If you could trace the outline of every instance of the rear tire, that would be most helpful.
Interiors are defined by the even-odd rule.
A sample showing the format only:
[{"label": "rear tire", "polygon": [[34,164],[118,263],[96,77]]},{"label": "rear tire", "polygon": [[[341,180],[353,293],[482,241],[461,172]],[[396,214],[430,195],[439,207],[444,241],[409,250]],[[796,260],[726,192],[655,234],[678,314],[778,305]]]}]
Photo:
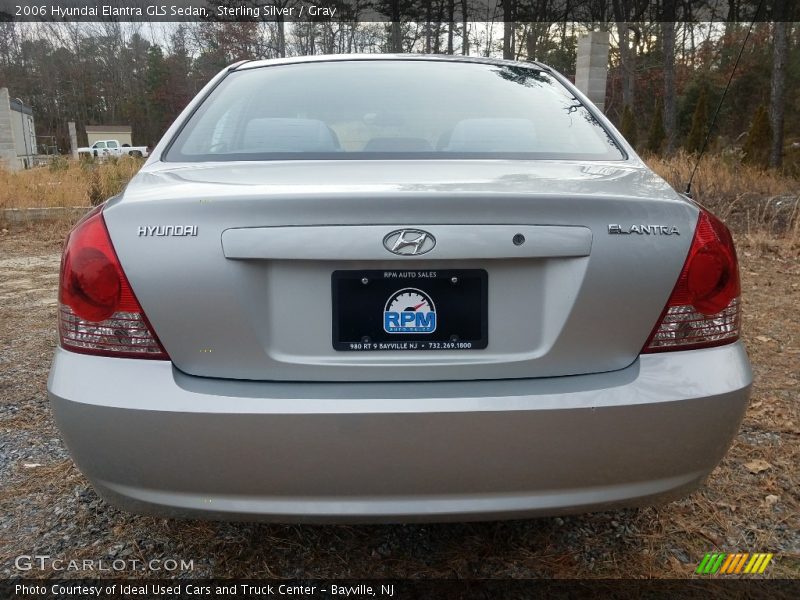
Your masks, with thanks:
[{"label": "rear tire", "polygon": [[138,158],[141,158],[142,156],[142,152],[138,151],[132,151],[131,153],[130,151],[130,156]]}]

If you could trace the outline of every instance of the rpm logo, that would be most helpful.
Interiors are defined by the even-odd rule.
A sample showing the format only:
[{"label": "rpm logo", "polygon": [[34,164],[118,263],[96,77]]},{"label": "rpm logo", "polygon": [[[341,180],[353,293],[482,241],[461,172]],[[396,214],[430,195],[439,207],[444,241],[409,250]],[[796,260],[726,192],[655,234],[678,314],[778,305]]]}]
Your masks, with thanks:
[{"label": "rpm logo", "polygon": [[433,301],[425,292],[415,288],[404,288],[392,294],[385,305],[384,314],[384,331],[390,334],[426,334],[433,333],[436,329],[436,313]]}]

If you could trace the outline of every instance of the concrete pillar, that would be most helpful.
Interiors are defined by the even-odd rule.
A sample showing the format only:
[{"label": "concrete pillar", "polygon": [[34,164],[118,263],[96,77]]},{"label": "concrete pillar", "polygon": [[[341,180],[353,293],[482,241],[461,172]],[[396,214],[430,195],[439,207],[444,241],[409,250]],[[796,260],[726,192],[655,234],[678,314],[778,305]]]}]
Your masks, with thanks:
[{"label": "concrete pillar", "polygon": [[16,170],[21,167],[20,162],[17,158],[17,154],[11,113],[9,92],[7,88],[0,88],[0,166],[4,167],[11,170]]},{"label": "concrete pillar", "polygon": [[70,140],[71,152],[72,158],[76,160],[78,159],[78,144],[77,139],[76,126],[75,122],[68,122],[68,128]]},{"label": "concrete pillar", "polygon": [[609,37],[608,32],[594,31],[582,36],[578,39],[575,83],[577,88],[589,98],[600,110],[604,111],[607,75],[608,71]]}]

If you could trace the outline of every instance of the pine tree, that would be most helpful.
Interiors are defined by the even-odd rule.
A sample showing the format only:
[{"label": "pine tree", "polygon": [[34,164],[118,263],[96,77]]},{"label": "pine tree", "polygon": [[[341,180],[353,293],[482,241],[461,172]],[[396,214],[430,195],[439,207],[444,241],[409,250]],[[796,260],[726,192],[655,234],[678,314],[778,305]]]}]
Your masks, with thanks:
[{"label": "pine tree", "polygon": [[625,105],[623,110],[620,129],[623,136],[628,142],[630,145],[635,147],[637,142],[637,128],[635,119],[632,111],[629,105]]},{"label": "pine tree", "polygon": [[703,86],[699,95],[695,109],[693,114],[691,128],[687,139],[686,146],[687,151],[693,153],[699,153],[702,147],[708,131],[708,105],[707,88]]},{"label": "pine tree", "polygon": [[151,145],[157,141],[166,129],[170,122],[170,109],[168,103],[168,69],[161,48],[157,45],[151,45],[147,51],[145,79],[144,83],[146,92],[145,110],[147,115],[146,136],[143,136],[147,144]]},{"label": "pine tree", "polygon": [[755,113],[743,148],[744,156],[743,158],[744,162],[764,168],[768,167],[769,161],[770,145],[772,134],[767,111],[764,105],[760,105]]},{"label": "pine tree", "polygon": [[656,154],[659,153],[666,137],[666,131],[664,125],[664,119],[663,110],[661,102],[657,102],[650,128],[647,141],[647,150],[652,153]]}]

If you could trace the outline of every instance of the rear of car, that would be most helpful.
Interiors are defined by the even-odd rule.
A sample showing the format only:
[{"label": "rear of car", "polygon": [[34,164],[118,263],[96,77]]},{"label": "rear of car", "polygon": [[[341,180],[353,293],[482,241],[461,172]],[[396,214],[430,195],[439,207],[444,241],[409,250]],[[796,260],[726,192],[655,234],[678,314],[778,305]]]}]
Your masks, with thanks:
[{"label": "rear of car", "polygon": [[546,67],[505,62],[396,57],[249,62],[222,72],[181,115],[126,190],[80,223],[68,238],[62,265],[59,322],[61,337],[48,384],[53,410],[73,457],[104,497],[130,510],[177,516],[304,521],[462,520],[563,513],[661,501],[695,489],[725,454],[745,410],[752,375],[741,343],[738,269],[732,239],[722,222],[672,189],[645,166],[611,126],[569,83]]}]

